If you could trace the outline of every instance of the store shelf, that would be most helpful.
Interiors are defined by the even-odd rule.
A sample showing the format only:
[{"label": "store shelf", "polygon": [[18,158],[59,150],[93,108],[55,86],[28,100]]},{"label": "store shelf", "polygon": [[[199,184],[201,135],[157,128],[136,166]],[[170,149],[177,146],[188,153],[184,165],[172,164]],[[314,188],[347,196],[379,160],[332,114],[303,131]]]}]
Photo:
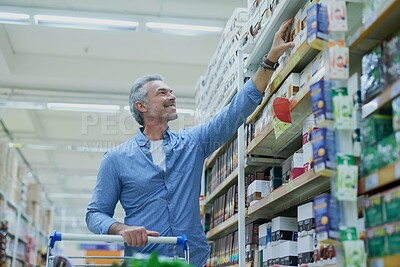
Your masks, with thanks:
[{"label": "store shelf", "polygon": [[214,189],[211,193],[206,196],[204,202],[205,207],[212,205],[216,198],[225,193],[225,191],[237,181],[238,173],[238,169],[236,168],[225,180]]},{"label": "store shelf", "polygon": [[400,255],[390,255],[392,256],[387,256],[379,258],[369,259],[368,260],[368,266],[373,267],[398,267],[399,265],[400,259]]},{"label": "store shelf", "polygon": [[278,30],[281,24],[286,20],[292,17],[294,17],[298,10],[304,5],[306,1],[301,1],[285,0],[280,2],[277,8],[262,32],[259,33],[259,36],[256,37],[256,42],[255,46],[244,63],[244,68],[248,69],[252,66],[257,69],[261,59],[267,53],[271,46],[275,34]]},{"label": "store shelf", "polygon": [[258,201],[248,208],[248,215],[245,223],[250,223],[260,219],[271,219],[275,217],[280,213],[290,208],[310,200],[313,197],[329,190],[330,186],[330,178],[318,175],[311,171],[309,171],[301,175],[295,179],[271,192],[268,196]]},{"label": "store shelf", "polygon": [[[384,6],[379,13],[374,16],[371,16],[367,22],[359,27],[351,34],[347,38],[347,42],[351,50],[368,51],[376,45],[378,44],[390,34],[399,28],[400,6],[400,1],[396,0],[392,0],[390,1],[380,1]],[[361,5],[360,8],[364,8]]]},{"label": "store shelf", "polygon": [[267,124],[263,129],[250,143],[247,149],[247,153],[258,155],[266,155],[287,158],[301,147],[301,143],[302,123],[306,117],[310,115],[312,111],[311,108],[311,101],[308,93],[306,93],[299,101],[293,104],[291,109],[292,125],[276,139],[272,121]]},{"label": "store shelf", "polygon": [[214,240],[233,232],[237,230],[238,228],[238,214],[235,214],[235,215],[229,218],[225,221],[219,224],[215,227],[211,229],[207,232],[206,236],[208,240]]},{"label": "store shelf", "polygon": [[312,48],[305,42],[303,42],[293,55],[289,58],[287,63],[280,69],[278,73],[273,77],[270,85],[265,92],[265,96],[262,102],[252,114],[248,117],[247,122],[248,123],[252,122],[258,115],[272,96],[279,88],[280,86],[295,68],[299,72],[308,64],[312,61],[312,60],[318,53],[317,49]]},{"label": "store shelf", "polygon": [[364,119],[382,108],[389,103],[395,98],[400,95],[400,80],[397,80],[396,82],[388,87],[382,92],[377,96],[369,102],[362,106],[362,118]]},{"label": "store shelf", "polygon": [[398,161],[394,163],[384,167],[373,173],[365,177],[363,177],[359,180],[359,184],[358,193],[360,194],[364,194],[384,186],[398,180],[400,180],[400,160],[398,160]]}]

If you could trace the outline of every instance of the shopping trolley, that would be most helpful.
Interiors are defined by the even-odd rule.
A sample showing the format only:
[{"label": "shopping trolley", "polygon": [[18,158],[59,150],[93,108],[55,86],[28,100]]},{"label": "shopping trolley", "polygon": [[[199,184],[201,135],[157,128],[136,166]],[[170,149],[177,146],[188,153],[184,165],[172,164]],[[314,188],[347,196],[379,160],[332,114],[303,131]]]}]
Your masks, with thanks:
[{"label": "shopping trolley", "polygon": [[[124,238],[119,235],[94,235],[80,234],[62,233],[54,231],[49,237],[47,249],[46,262],[46,267],[56,267],[55,259],[60,256],[50,256],[51,249],[52,249],[57,241],[90,241],[110,243],[124,243]],[[184,261],[189,263],[189,246],[188,241],[185,235],[174,237],[158,237],[148,236],[148,243],[168,244],[181,245],[184,255]],[[141,260],[147,257],[141,254],[137,254],[132,257],[108,256],[67,256],[68,259],[101,259],[124,260],[128,260],[137,259]],[[77,266],[112,266],[108,264],[84,264],[82,265],[74,265]]]}]

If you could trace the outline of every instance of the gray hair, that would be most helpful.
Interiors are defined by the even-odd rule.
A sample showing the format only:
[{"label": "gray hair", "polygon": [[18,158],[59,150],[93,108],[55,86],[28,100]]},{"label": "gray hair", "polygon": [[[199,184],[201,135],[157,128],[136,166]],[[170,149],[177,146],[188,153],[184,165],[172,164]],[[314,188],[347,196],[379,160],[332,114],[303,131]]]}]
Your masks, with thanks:
[{"label": "gray hair", "polygon": [[158,74],[150,74],[152,75],[147,75],[140,78],[136,80],[132,87],[130,91],[129,101],[129,105],[130,109],[132,115],[135,119],[140,125],[144,126],[144,122],[142,114],[139,110],[136,109],[135,104],[136,101],[147,104],[148,103],[147,92],[143,87],[146,83],[153,81],[162,81],[164,80],[162,76]]}]

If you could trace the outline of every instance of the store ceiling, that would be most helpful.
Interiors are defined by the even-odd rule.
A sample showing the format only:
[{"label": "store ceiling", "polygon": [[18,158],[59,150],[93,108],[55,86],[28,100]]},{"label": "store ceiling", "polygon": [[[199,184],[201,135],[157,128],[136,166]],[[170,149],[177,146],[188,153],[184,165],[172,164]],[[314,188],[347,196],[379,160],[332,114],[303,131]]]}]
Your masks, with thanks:
[{"label": "store ceiling", "polygon": [[[185,36],[146,31],[141,25],[137,32],[125,31],[107,31],[55,28],[32,25],[0,24],[0,101],[21,101],[44,104],[51,102],[62,102],[127,105],[130,87],[136,78],[147,73],[161,73],[177,95],[178,108],[194,109],[195,84],[200,76],[205,73],[207,65],[219,42],[220,35]],[[4,108],[0,106],[0,118],[11,136],[11,141],[1,126],[1,142],[12,142],[21,146],[20,150],[45,190],[45,196],[56,208],[56,229],[68,232],[87,232],[84,220],[85,209],[95,182],[98,168],[104,151],[129,138],[135,133],[138,127],[128,112],[122,111],[116,114],[68,112],[64,111]],[[189,22],[203,20],[224,25],[236,7],[245,7],[247,2],[243,0],[207,0],[201,1],[175,0],[169,1],[157,0],[137,1],[88,0],[84,1],[74,0],[14,0],[0,2],[0,11],[15,10],[33,15],[44,11],[67,15],[88,14],[104,17],[122,15],[133,19],[178,18]],[[182,115],[170,125],[174,130],[193,125],[193,116]],[[120,219],[124,215],[119,211],[117,215]]]}]

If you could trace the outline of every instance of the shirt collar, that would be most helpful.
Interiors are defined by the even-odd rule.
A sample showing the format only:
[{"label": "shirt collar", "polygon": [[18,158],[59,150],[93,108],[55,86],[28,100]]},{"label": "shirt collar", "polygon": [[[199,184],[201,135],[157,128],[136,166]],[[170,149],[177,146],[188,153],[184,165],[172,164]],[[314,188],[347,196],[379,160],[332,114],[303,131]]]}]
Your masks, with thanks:
[{"label": "shirt collar", "polygon": [[[140,127],[140,128],[137,132],[135,136],[135,140],[136,139],[139,146],[142,147],[146,146],[149,142],[149,140],[143,133],[144,127]],[[166,130],[163,134],[163,139],[169,141],[170,139],[171,131],[169,127],[168,126]]]}]

